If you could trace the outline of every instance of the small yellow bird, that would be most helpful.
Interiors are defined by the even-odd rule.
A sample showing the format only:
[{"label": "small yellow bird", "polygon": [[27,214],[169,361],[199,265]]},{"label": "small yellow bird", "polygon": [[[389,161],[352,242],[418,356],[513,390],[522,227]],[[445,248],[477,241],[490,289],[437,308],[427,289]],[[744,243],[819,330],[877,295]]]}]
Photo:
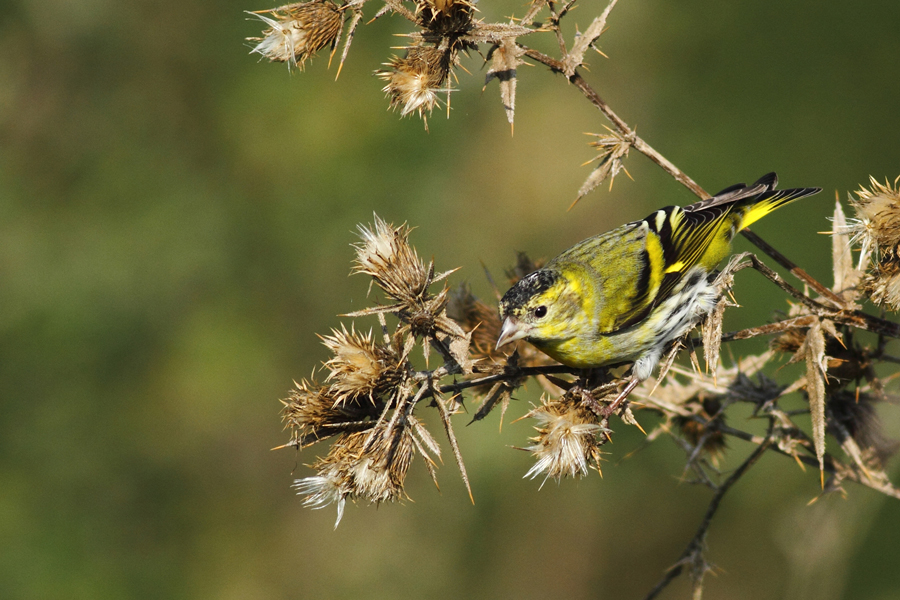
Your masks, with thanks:
[{"label": "small yellow bird", "polygon": [[608,415],[638,384],[652,374],[668,344],[688,333],[715,305],[719,297],[712,283],[718,263],[730,253],[730,242],[739,231],[778,208],[796,200],[820,192],[820,187],[776,190],[777,174],[769,173],[750,186],[738,183],[709,198],[683,208],[671,206],[658,210],[646,218],[584,240],[553,259],[546,266],[526,276],[504,294],[499,307],[503,321],[497,347],[522,338],[564,365],[584,369],[633,361],[630,382],[616,400],[603,410]]}]

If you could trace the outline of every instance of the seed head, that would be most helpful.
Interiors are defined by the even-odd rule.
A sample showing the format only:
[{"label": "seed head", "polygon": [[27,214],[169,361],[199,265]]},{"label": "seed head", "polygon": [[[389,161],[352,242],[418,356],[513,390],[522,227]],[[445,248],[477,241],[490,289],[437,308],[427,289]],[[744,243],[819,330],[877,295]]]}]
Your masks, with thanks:
[{"label": "seed head", "polygon": [[305,495],[304,505],[314,509],[321,508],[333,503],[337,504],[336,528],[342,518],[346,499],[362,499],[377,504],[399,498],[403,491],[403,485],[413,454],[412,434],[408,425],[393,426],[392,435],[386,435],[388,426],[380,425],[374,429],[348,434],[334,443],[329,454],[314,465],[318,475],[296,480],[293,486],[298,494]]},{"label": "seed head", "polygon": [[363,243],[354,246],[357,254],[353,272],[367,274],[390,296],[402,302],[411,302],[420,298],[426,293],[429,282],[429,272],[408,242],[410,228],[405,224],[395,228],[375,215],[374,226],[366,227],[361,225],[357,227]]},{"label": "seed head", "polygon": [[864,276],[862,283],[863,291],[872,301],[893,311],[900,311],[900,267],[895,260],[884,260]]},{"label": "seed head", "polygon": [[367,398],[374,404],[378,395],[389,391],[402,381],[403,371],[399,353],[392,348],[375,343],[371,331],[365,335],[356,332],[352,326],[349,333],[342,324],[341,330],[332,330],[333,335],[322,337],[323,344],[335,354],[324,366],[331,371],[326,381],[332,382],[329,391],[337,404],[346,404],[352,400]]},{"label": "seed head", "polygon": [[304,506],[314,509],[320,509],[335,502],[337,506],[337,516],[335,524],[336,529],[342,519],[348,493],[342,486],[343,481],[338,465],[323,465],[319,470],[319,475],[296,480],[292,486],[298,495],[305,495]]},{"label": "seed head", "polygon": [[475,10],[475,2],[471,2],[467,0],[416,0],[416,12],[432,18],[438,18],[431,15],[442,15],[447,16],[464,12],[470,13]]},{"label": "seed head", "polygon": [[332,386],[323,385],[313,380],[302,379],[290,392],[288,398],[281,401],[283,405],[282,419],[286,426],[292,430],[295,445],[304,446],[346,431],[355,431],[359,429],[359,424],[368,418],[377,418],[382,408],[368,399],[364,402],[343,402],[336,396]]},{"label": "seed head", "polygon": [[[703,424],[693,419],[681,415],[674,417],[674,422],[679,428],[684,437],[695,447],[700,446],[705,453],[709,456],[713,464],[717,464],[727,445],[724,434],[713,426]],[[719,398],[704,398],[699,403],[699,415],[708,423],[716,416],[714,423],[719,424],[724,423],[724,415],[719,414],[722,406]]]},{"label": "seed head", "polygon": [[876,397],[871,394],[863,393],[857,394],[846,390],[842,390],[829,396],[827,406],[829,413],[829,432],[840,440],[847,434],[854,439],[861,448],[871,454],[871,458],[878,460],[880,467],[898,450],[898,443],[894,440],[888,439],[884,434],[881,422],[876,410]]},{"label": "seed head", "polygon": [[533,260],[524,252],[517,252],[517,257],[516,264],[505,271],[510,286],[514,286],[517,282],[526,276],[542,267],[546,261],[541,259]]},{"label": "seed head", "polygon": [[805,341],[805,334],[804,330],[798,328],[788,330],[784,333],[772,339],[769,344],[769,347],[776,352],[786,354],[795,354],[803,345]]},{"label": "seed head", "polygon": [[462,327],[464,331],[472,333],[470,351],[474,358],[490,358],[501,359],[504,355],[495,351],[496,341],[499,335],[501,325],[497,306],[490,306],[473,295],[470,288],[466,283],[454,289],[450,297],[446,313]]},{"label": "seed head", "polygon": [[428,46],[414,46],[407,49],[406,55],[402,58],[396,57],[384,65],[391,69],[376,71],[377,75],[388,83],[383,89],[390,99],[390,108],[402,107],[401,117],[416,111],[424,120],[426,111],[430,115],[433,109],[439,102],[437,94],[440,90],[449,94],[450,88],[439,89],[447,80],[451,67],[456,64],[455,53]]},{"label": "seed head", "polygon": [[557,401],[542,396],[540,405],[525,415],[535,419],[538,435],[530,439],[534,444],[526,448],[535,456],[536,463],[524,476],[534,478],[543,473],[545,479],[552,478],[558,480],[565,476],[578,477],[586,475],[589,465],[598,468],[600,453],[597,435],[610,431],[598,423],[598,417],[584,405],[571,401],[566,397]]},{"label": "seed head", "polygon": [[870,188],[861,187],[856,193],[856,199],[851,196],[849,200],[856,212],[856,219],[848,219],[847,225],[835,233],[846,233],[852,235],[851,242],[862,247],[858,269],[863,270],[872,254],[876,254],[876,260],[900,260],[898,256],[898,245],[900,245],[900,190],[898,186],[899,176],[892,185],[886,181],[883,185],[870,176]]},{"label": "seed head", "polygon": [[455,38],[469,32],[473,25],[474,3],[466,0],[417,0],[415,4],[419,23],[426,31],[428,35],[435,36],[439,38],[447,38],[450,45],[454,44]]},{"label": "seed head", "polygon": [[302,69],[306,60],[324,47],[335,44],[343,28],[343,18],[339,7],[329,0],[313,0],[308,2],[295,3],[266,11],[270,16],[259,13],[249,13],[265,23],[270,27],[262,32],[262,38],[248,38],[248,41],[257,42],[252,51],[274,62],[287,62],[289,66],[296,66]]}]

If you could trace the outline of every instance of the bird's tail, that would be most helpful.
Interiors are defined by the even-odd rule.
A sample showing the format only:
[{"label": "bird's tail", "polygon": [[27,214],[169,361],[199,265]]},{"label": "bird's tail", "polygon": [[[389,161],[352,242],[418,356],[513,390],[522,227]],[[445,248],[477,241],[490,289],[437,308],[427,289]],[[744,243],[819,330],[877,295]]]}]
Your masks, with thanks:
[{"label": "bird's tail", "polygon": [[698,225],[731,215],[731,218],[738,217],[734,233],[750,225],[778,208],[796,200],[819,192],[822,188],[798,188],[782,190],[776,190],[778,179],[776,174],[772,172],[765,175],[749,186],[742,183],[730,186],[712,197],[687,206],[683,210],[688,220]]},{"label": "bird's tail", "polygon": [[767,188],[760,193],[752,196],[739,199],[735,204],[734,211],[741,216],[737,230],[743,229],[777,209],[794,201],[820,192],[821,188],[814,187],[779,190],[774,189],[778,179],[773,172],[762,178],[751,188],[761,184]]}]

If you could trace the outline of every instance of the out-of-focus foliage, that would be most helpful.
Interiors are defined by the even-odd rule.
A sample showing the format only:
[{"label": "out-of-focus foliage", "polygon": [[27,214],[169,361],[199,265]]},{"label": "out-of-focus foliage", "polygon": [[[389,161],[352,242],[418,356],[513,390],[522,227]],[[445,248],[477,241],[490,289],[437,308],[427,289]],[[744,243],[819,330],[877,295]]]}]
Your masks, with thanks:
[{"label": "out-of-focus foliage", "polygon": [[[488,295],[479,260],[499,274],[519,250],[548,257],[589,235],[647,214],[652,207],[693,201],[688,193],[635,153],[610,193],[602,186],[565,214],[595,154],[581,132],[602,130],[601,116],[560,79],[539,68],[519,67],[515,137],[496,98],[480,96],[480,56],[467,57],[448,121],[436,111],[428,126],[387,111],[381,81],[373,77],[405,23],[388,17],[360,29],[337,83],[324,51],[291,76],[283,65],[258,64],[242,40],[259,32],[241,11],[271,8],[238,2],[192,2],[174,7],[149,1],[42,3],[19,0],[0,7],[0,480],[0,596],[14,598],[121,598],[636,597],[644,593],[692,534],[708,492],[675,481],[683,460],[660,446],[603,465],[604,476],[543,487],[523,479],[531,459],[506,447],[523,444],[531,425],[507,423],[497,436],[491,419],[458,432],[477,504],[470,506],[463,484],[444,474],[438,496],[423,469],[411,471],[407,489],[416,502],[372,508],[348,506],[341,528],[333,533],[333,513],[307,511],[290,489],[292,465],[315,462],[314,453],[268,452],[283,441],[278,400],[299,372],[327,355],[313,332],[341,326],[333,314],[365,307],[366,283],[346,276],[354,223],[369,221],[373,210],[391,221],[416,223],[415,246],[441,270],[460,265],[478,294]],[[594,55],[587,78],[639,134],[710,191],[777,169],[784,185],[819,185],[827,192],[754,228],[822,281],[830,277],[830,240],[814,232],[830,229],[828,193],[898,174],[898,77],[897,3],[650,2],[618,5],[600,42],[610,60]],[[711,560],[728,567],[728,576],[707,583],[711,597],[897,598],[894,544],[900,532],[900,510],[875,493],[861,488],[805,506],[817,492],[817,473],[798,477],[793,462],[767,456],[727,499],[710,534]],[[726,330],[757,323],[788,305],[753,272],[738,274],[734,294],[748,308],[729,311]],[[641,447],[640,433],[623,430],[616,439],[616,460]],[[493,20],[522,11],[519,3],[482,4],[478,8]],[[510,407],[512,417],[527,413],[536,391]],[[604,6],[584,3],[583,27]],[[900,432],[895,413],[886,433]]]}]

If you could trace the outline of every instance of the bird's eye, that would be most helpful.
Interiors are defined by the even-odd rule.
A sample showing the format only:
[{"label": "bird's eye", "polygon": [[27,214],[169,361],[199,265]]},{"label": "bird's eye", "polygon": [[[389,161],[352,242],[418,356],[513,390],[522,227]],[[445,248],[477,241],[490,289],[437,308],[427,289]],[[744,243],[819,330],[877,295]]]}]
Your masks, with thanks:
[{"label": "bird's eye", "polygon": [[534,310],[534,314],[535,318],[543,318],[547,313],[547,307],[542,305],[538,307]]}]

